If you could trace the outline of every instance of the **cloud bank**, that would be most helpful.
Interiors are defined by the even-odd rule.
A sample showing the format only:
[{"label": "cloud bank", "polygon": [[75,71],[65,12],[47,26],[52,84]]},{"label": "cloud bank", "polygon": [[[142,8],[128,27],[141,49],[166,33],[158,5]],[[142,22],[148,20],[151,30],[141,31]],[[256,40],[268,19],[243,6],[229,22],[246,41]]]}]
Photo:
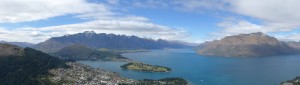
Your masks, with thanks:
[{"label": "cloud bank", "polygon": [[[173,40],[180,40],[185,38],[189,36],[188,32],[174,28],[157,24],[150,22],[148,18],[139,16],[124,14],[119,13],[112,10],[110,6],[102,3],[92,3],[85,0],[64,0],[60,1],[46,0],[10,0],[0,0],[0,23],[14,23],[35,21],[47,19],[60,16],[71,15],[75,15],[72,16],[81,19],[86,19],[90,21],[80,23],[60,25],[56,26],[42,27],[37,28],[33,27],[27,27],[11,29],[0,27],[0,40],[15,41],[38,43],[43,41],[51,37],[55,37],[60,36],[67,34],[72,34],[81,32],[86,31],[94,31],[98,33],[110,33],[132,35],[136,35],[142,37],[159,38]],[[111,4],[118,4],[118,0],[114,0],[109,2]]]},{"label": "cloud bank", "polygon": [[[300,9],[299,0],[174,0],[174,4],[168,6],[172,6],[170,8],[180,9],[181,11],[196,12],[201,12],[199,13],[208,12],[214,12],[220,16],[224,17],[224,21],[215,24],[221,28],[219,31],[211,33],[219,38],[221,37],[243,33],[259,32],[263,32],[279,38],[283,40],[300,41],[300,33],[294,32],[296,30],[300,30],[300,13],[298,12]],[[227,19],[232,17],[236,19]],[[286,35],[280,35],[284,33]],[[250,19],[255,19],[254,21]],[[232,16],[225,15],[227,14]]]}]

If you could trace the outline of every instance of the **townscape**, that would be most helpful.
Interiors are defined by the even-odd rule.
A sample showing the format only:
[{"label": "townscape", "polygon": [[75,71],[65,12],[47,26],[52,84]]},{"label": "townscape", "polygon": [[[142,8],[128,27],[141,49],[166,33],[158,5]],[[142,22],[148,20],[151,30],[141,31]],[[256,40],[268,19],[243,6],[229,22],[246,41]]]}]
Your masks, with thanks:
[{"label": "townscape", "polygon": [[52,79],[56,82],[64,81],[66,83],[71,85],[74,84],[92,85],[116,85],[121,81],[121,77],[116,73],[105,71],[101,69],[96,69],[89,67],[89,66],[78,63],[72,62],[69,62],[66,64],[72,67],[68,68],[63,68],[53,69],[49,71],[51,73],[55,75]]}]

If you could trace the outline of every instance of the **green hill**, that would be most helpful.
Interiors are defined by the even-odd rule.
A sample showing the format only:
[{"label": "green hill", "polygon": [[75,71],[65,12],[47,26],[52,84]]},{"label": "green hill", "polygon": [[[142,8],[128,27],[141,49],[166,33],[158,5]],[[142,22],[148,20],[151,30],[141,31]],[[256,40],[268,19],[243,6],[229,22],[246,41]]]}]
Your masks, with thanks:
[{"label": "green hill", "polygon": [[127,63],[129,64],[125,64],[119,67],[123,68],[121,69],[126,69],[138,71],[153,72],[167,72],[171,71],[171,68],[165,67],[163,66],[153,65],[141,63]]},{"label": "green hill", "polygon": [[121,61],[128,60],[128,59],[124,57],[117,53],[110,52],[104,51],[100,51],[92,49],[82,45],[71,45],[69,46],[68,46],[64,48],[63,48],[54,54],[55,55],[62,58],[67,58],[77,60],[95,60],[112,61]]},{"label": "green hill", "polygon": [[34,85],[51,84],[51,83],[46,77],[50,75],[51,74],[47,72],[49,71],[47,70],[61,67],[68,67],[64,62],[64,61],[57,58],[44,53],[30,48],[21,48],[13,45],[5,44],[0,44],[0,49],[3,50],[7,50],[4,52],[0,52],[0,85]]}]

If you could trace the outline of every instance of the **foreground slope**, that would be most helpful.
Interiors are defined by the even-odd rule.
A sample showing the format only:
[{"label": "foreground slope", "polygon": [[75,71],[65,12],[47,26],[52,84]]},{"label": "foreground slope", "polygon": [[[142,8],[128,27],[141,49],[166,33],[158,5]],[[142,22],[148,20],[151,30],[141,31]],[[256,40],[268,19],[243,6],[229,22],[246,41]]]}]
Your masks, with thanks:
[{"label": "foreground slope", "polygon": [[241,34],[232,36],[228,36],[220,40],[216,40],[208,42],[203,43],[202,45],[198,46],[198,53],[202,55],[215,56],[235,57],[252,57],[269,56],[284,55],[295,54],[299,52],[299,51],[280,41],[273,37],[271,37],[260,32],[256,32],[258,33],[245,34]]},{"label": "foreground slope", "polygon": [[159,40],[148,39],[144,38],[140,38],[136,36],[128,36],[122,35],[108,34],[102,33],[98,34],[92,31],[86,31],[82,33],[73,34],[71,35],[67,35],[59,37],[54,37],[49,39],[34,46],[37,50],[40,50],[47,53],[52,53],[56,52],[61,49],[70,45],[77,44],[83,45],[94,49],[104,48],[113,49],[153,49],[172,48],[183,48],[187,46],[188,45],[178,42],[173,42],[159,39]]},{"label": "foreground slope", "polygon": [[37,85],[48,84],[52,83],[48,80],[44,78],[49,75],[48,70],[51,69],[63,67],[68,67],[64,62],[64,61],[57,58],[36,50],[29,48],[21,48],[17,46],[8,44],[0,44],[0,85]]},{"label": "foreground slope", "polygon": [[170,78],[158,80],[137,80],[121,77],[118,73],[106,71],[101,69],[95,69],[89,66],[74,62],[68,62],[49,55],[40,51],[35,50],[30,48],[22,48],[14,45],[6,44],[0,44],[0,85],[65,85],[63,84],[70,85],[116,85],[118,84],[123,85],[146,85],[144,84],[151,85],[176,85],[174,84],[186,85],[188,84],[186,80],[179,78]]}]

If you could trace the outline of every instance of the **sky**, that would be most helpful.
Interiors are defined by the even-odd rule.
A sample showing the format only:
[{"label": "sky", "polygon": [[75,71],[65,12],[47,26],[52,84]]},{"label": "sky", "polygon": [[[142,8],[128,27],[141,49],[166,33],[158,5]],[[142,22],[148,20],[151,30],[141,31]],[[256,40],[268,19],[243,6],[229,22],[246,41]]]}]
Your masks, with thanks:
[{"label": "sky", "polygon": [[37,43],[42,42],[52,37],[62,36],[68,34],[73,34],[88,31],[94,31],[97,33],[109,33],[129,35],[133,35],[145,38],[163,39],[170,40],[175,40],[193,43],[199,43],[242,33],[262,32],[269,35],[284,41],[300,41],[300,13],[298,12],[300,9],[300,0],[55,0],[0,0],[0,40],[8,41]]}]

